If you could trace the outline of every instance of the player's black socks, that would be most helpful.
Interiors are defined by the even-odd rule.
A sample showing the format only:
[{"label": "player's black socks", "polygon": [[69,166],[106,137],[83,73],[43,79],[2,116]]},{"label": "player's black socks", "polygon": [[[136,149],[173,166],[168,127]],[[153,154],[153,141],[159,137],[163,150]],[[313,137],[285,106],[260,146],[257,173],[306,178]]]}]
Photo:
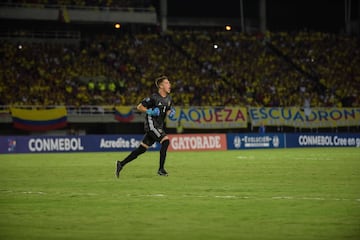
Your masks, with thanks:
[{"label": "player's black socks", "polygon": [[163,141],[161,145],[160,154],[160,167],[158,168],[163,169],[164,167],[166,157],[167,149],[169,145],[169,140],[167,139]]},{"label": "player's black socks", "polygon": [[145,152],[146,152],[147,148],[146,148],[142,145],[141,144],[138,148],[133,151],[122,161],[121,160],[121,165],[123,166],[135,159],[140,155]]}]

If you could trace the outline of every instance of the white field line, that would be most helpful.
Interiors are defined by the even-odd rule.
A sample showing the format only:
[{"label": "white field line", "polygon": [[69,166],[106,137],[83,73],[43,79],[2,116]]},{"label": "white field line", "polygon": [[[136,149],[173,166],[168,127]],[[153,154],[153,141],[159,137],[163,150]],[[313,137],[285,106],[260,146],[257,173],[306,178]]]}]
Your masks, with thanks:
[{"label": "white field line", "polygon": [[186,195],[178,196],[174,195],[158,194],[152,194],[140,195],[128,194],[125,196],[130,197],[163,197],[170,198],[174,197],[176,198],[180,197],[187,198],[206,198],[210,199],[210,198],[231,199],[247,199],[252,200],[250,199],[257,200],[297,200],[316,201],[356,201],[360,202],[360,199],[337,198],[330,198],[316,197],[286,196],[261,197],[244,196],[228,195]]},{"label": "white field line", "polygon": [[[251,196],[229,195],[190,195],[186,194],[182,195],[169,195],[161,193],[155,193],[153,194],[141,194],[143,195],[130,194],[122,195],[128,197],[148,197],[153,198],[151,197],[160,198],[202,198],[209,199],[213,198],[226,199],[231,199],[244,200],[242,199],[251,200],[294,200],[315,201],[355,201],[360,202],[360,198],[355,199],[345,198],[333,198],[317,197],[295,196],[283,196],[261,197]],[[48,193],[40,191],[23,191],[1,190],[0,188],[0,196],[2,193],[21,194],[47,195],[52,194],[56,195],[83,196],[98,196],[102,194],[93,193],[79,192],[62,193],[60,192]]]},{"label": "white field line", "polygon": [[43,194],[47,194],[44,192],[36,192],[28,191],[24,191],[26,192],[22,192],[20,193],[29,194],[41,194],[39,195]]},{"label": "white field line", "polygon": [[242,159],[253,159],[256,157],[254,156],[240,156],[242,155],[238,156],[235,158]]},{"label": "white field line", "polygon": [[296,157],[292,159],[297,160],[315,160],[315,161],[319,160],[323,160],[330,161],[335,160],[334,158],[330,158],[326,157],[328,158],[320,157]]},{"label": "white field line", "polygon": [[[323,160],[330,161],[335,160],[334,158],[322,156],[310,156],[308,157],[294,157],[291,159],[298,160],[316,160],[314,161]],[[255,156],[246,156],[240,155],[235,158],[239,159],[255,159]],[[270,159],[275,159],[273,158],[267,158]]]},{"label": "white field line", "polygon": [[28,194],[36,194],[40,195],[47,194],[47,193],[39,191],[20,191],[4,190],[0,190],[0,194],[3,193],[13,193]]},{"label": "white field line", "polygon": [[139,195],[142,197],[166,197],[166,195],[162,194],[149,194],[145,195]]}]

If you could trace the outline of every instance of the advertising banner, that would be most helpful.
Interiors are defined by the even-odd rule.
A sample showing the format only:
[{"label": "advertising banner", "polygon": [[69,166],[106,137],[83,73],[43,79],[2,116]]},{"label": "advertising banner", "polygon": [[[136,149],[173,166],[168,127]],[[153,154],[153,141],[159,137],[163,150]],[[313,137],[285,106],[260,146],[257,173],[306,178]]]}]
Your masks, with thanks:
[{"label": "advertising banner", "polygon": [[[0,137],[0,153],[21,153],[64,152],[93,152],[126,151],[131,151],[140,145],[141,140],[142,142],[143,135],[88,135],[86,136],[16,136]],[[157,142],[148,150],[159,150],[160,146]]]},{"label": "advertising banner", "polygon": [[306,109],[298,107],[248,107],[250,123],[254,126],[260,126],[263,124],[267,126],[285,126],[305,128],[339,127],[348,126],[360,126],[360,108],[310,108]]},{"label": "advertising banner", "polygon": [[285,144],[284,134],[264,134],[254,133],[250,133],[248,134],[227,134],[227,139],[228,149],[250,149],[271,148],[284,148]]},{"label": "advertising banner", "polygon": [[247,111],[246,107],[196,107],[182,108],[176,107],[176,115],[172,118],[167,118],[167,128],[176,128],[180,123],[184,128],[193,129],[214,129],[237,128],[246,128],[248,122],[247,115]]},{"label": "advertising banner", "polygon": [[200,150],[198,151],[205,150],[226,150],[227,148],[226,134],[179,134],[177,135],[169,135],[170,141],[169,151],[195,151]]},{"label": "advertising banner", "polygon": [[[278,134],[274,133],[250,133],[246,134],[169,134],[170,142],[169,151],[212,151],[244,149],[292,148],[313,147],[360,147],[360,134],[343,133],[291,133],[287,134],[281,133]],[[85,136],[0,136],[0,154],[13,153],[46,153],[69,152],[110,152],[131,151],[138,147],[144,135],[87,135]],[[147,150],[150,151],[160,150],[161,145],[157,142]]]},{"label": "advertising banner", "polygon": [[319,133],[315,134],[305,133],[304,134],[300,133],[286,134],[286,147],[330,147],[360,147],[360,134],[342,133]]},{"label": "advertising banner", "polygon": [[[0,136],[0,153],[39,153],[62,152],[103,152],[126,151],[131,151],[138,147],[143,138],[143,135],[88,135],[84,136]],[[179,135],[175,134],[173,135],[169,135],[170,142],[169,151],[222,150],[227,150],[226,134],[183,134]],[[160,150],[161,145],[158,143],[154,143],[147,151]]]}]

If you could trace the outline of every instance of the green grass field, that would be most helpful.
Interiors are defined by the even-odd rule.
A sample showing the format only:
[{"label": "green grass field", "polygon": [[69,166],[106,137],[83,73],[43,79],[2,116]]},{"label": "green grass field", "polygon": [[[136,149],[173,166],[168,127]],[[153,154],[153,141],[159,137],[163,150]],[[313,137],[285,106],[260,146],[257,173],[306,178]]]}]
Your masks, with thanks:
[{"label": "green grass field", "polygon": [[115,176],[115,161],[126,156],[128,152],[110,153],[77,153],[0,155],[0,239],[172,239],[277,239],[325,239],[360,239],[360,148],[310,148],[308,149],[287,149],[210,152],[169,152],[166,166],[169,173],[169,177],[161,177],[156,175],[158,164],[158,152],[147,152],[125,167],[119,180]]}]

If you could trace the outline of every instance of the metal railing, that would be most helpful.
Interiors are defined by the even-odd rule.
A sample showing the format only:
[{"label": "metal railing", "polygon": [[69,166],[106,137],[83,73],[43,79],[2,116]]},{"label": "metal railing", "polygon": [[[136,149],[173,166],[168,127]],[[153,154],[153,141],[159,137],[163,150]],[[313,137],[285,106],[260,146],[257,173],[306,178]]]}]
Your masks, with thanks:
[{"label": "metal railing", "polygon": [[[66,106],[67,114],[70,116],[91,115],[113,115],[115,111],[115,106],[110,105],[98,106],[94,105],[90,105],[88,106]],[[0,105],[0,114],[3,115],[10,115],[10,108],[12,107],[26,109],[32,110],[39,109],[51,109],[59,107],[60,106],[49,106],[27,105],[19,105],[15,106],[5,105]]]}]

